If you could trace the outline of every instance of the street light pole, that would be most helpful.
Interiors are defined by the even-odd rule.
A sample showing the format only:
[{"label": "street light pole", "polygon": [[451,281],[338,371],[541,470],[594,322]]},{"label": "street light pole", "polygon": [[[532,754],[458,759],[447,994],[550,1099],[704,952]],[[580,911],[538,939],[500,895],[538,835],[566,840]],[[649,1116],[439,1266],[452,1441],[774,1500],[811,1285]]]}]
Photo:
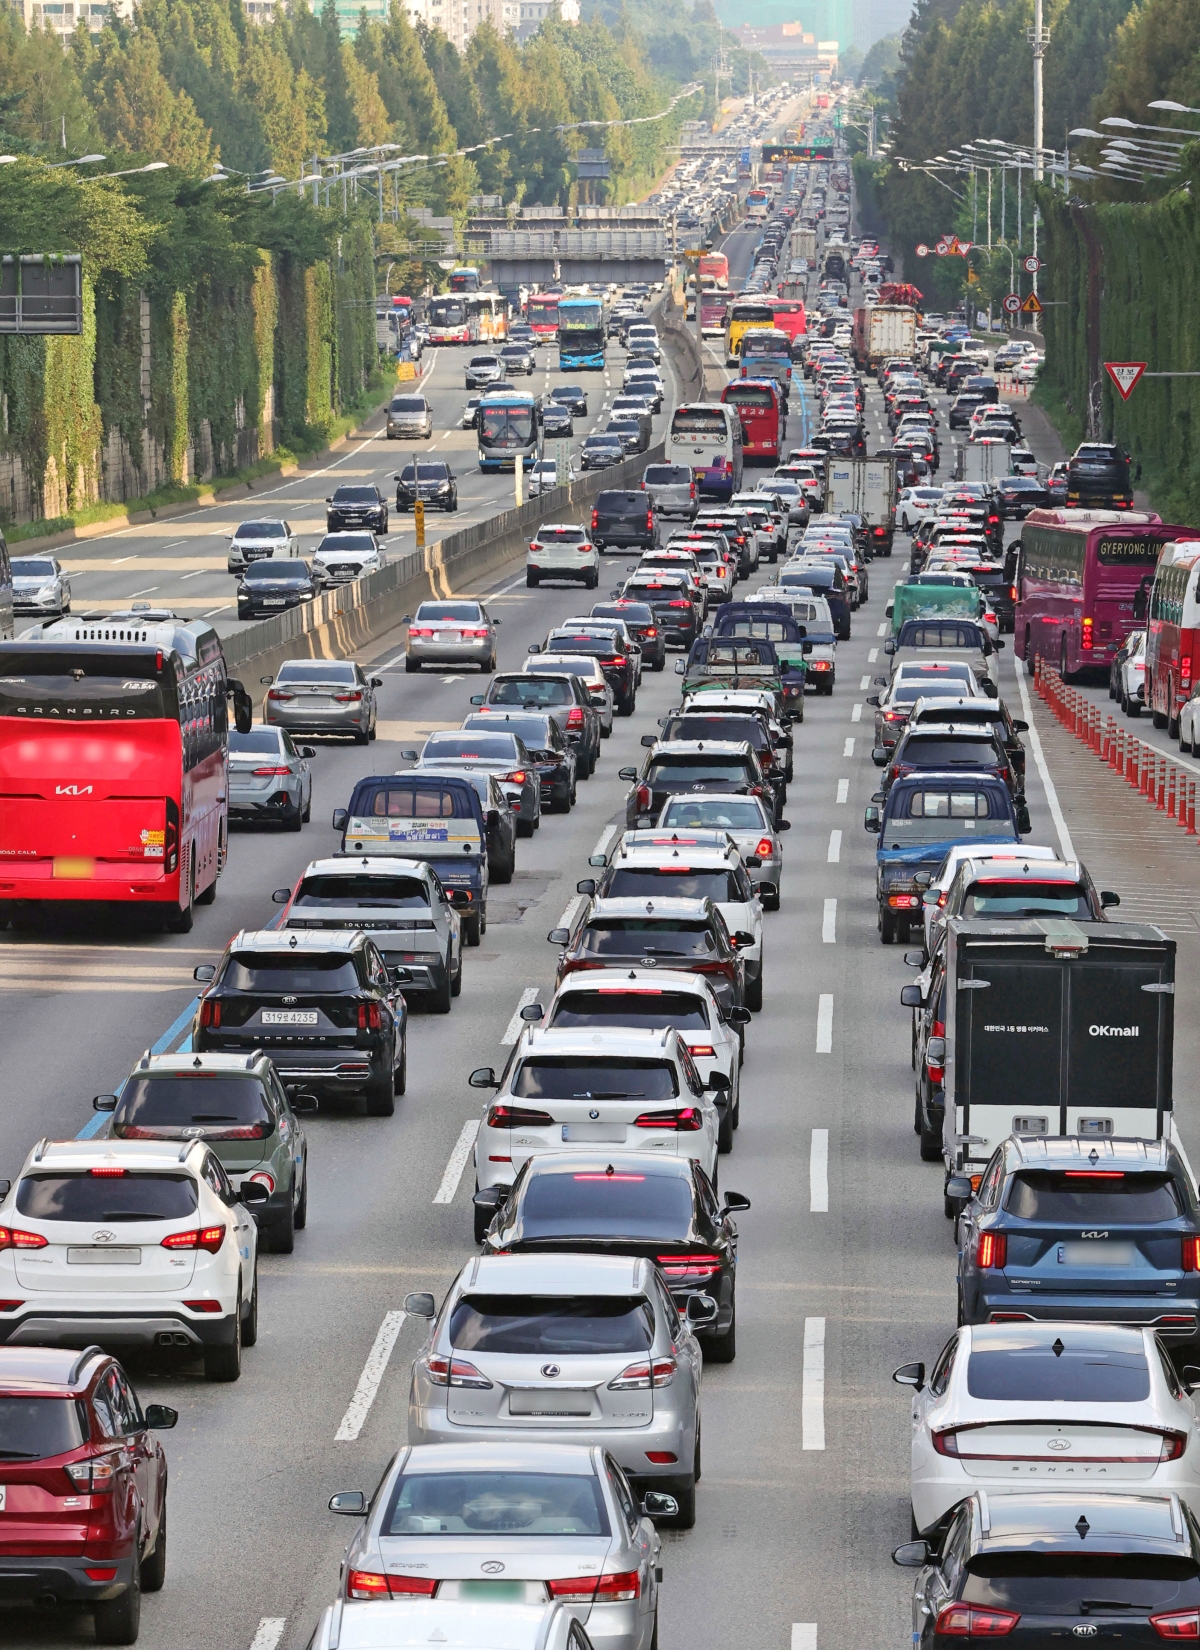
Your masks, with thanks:
[{"label": "street light pole", "polygon": [[1042,67],[1045,49],[1049,41],[1049,31],[1043,27],[1043,0],[1035,0],[1034,13],[1034,24],[1030,36],[1033,52],[1033,153],[1035,182],[1042,180],[1043,112],[1043,82]]}]

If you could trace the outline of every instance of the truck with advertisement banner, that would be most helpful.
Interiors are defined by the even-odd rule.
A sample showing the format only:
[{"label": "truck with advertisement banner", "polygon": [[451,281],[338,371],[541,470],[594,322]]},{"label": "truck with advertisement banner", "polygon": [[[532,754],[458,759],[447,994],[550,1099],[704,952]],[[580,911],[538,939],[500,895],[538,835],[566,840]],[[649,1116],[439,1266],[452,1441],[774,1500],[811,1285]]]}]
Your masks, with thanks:
[{"label": "truck with advertisement banner", "polygon": [[875,373],[882,362],[890,357],[914,361],[917,353],[917,312],[909,306],[880,305],[855,309],[853,318],[852,353],[857,370]]},{"label": "truck with advertisement banner", "polygon": [[891,557],[896,513],[896,462],[894,458],[830,458],[826,461],[826,484],[824,510],[832,514],[853,514],[862,518],[872,554]]}]

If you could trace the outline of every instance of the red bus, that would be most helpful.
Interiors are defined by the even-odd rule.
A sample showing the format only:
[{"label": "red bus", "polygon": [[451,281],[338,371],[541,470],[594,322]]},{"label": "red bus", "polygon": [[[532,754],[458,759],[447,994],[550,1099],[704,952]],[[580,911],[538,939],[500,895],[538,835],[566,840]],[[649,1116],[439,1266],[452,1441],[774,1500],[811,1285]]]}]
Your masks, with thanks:
[{"label": "red bus", "polygon": [[715,280],[718,288],[723,291],[728,289],[729,274],[728,257],[722,253],[706,251],[699,258],[697,273],[699,277],[709,276]]},{"label": "red bus", "polygon": [[776,329],[784,332],[792,343],[799,337],[805,336],[807,332],[807,320],[804,302],[800,297],[773,297],[768,300],[774,312]]},{"label": "red bus", "polygon": [[701,291],[697,301],[698,305],[701,334],[723,336],[725,329],[728,309],[735,295],[717,290]]},{"label": "red bus", "polygon": [[1165,525],[1157,514],[1074,509],[1035,509],[1026,519],[1017,546],[1014,585],[1016,653],[1028,662],[1038,655],[1069,679],[1085,667],[1109,668],[1113,655],[1130,631],[1143,623],[1147,596],[1163,546],[1180,538],[1200,538],[1200,530]]},{"label": "red bus", "polygon": [[252,704],[240,683],[228,679],[219,637],[203,621],[181,622],[170,615],[129,611],[99,620],[65,619],[46,627],[37,639],[0,643],[0,913],[45,910],[55,902],[130,904],[157,914],[171,932],[189,932],[195,903],[210,903],[226,858],[228,839],[228,696],[233,698],[238,731],[251,728]]},{"label": "red bus", "polygon": [[739,378],[728,383],[722,391],[721,402],[736,407],[742,427],[743,437],[742,446],[743,462],[754,460],[775,464],[779,462],[780,440],[784,426],[783,403],[779,387],[774,379]]},{"label": "red bus", "polygon": [[538,293],[530,295],[526,302],[525,311],[525,320],[536,336],[557,337],[558,329],[558,306],[562,295],[558,293]]},{"label": "red bus", "polygon": [[1200,536],[1165,545],[1147,599],[1138,600],[1134,620],[1144,619],[1147,631],[1146,646],[1145,695],[1157,727],[1167,726],[1172,737],[1177,737],[1179,711],[1200,676]]}]

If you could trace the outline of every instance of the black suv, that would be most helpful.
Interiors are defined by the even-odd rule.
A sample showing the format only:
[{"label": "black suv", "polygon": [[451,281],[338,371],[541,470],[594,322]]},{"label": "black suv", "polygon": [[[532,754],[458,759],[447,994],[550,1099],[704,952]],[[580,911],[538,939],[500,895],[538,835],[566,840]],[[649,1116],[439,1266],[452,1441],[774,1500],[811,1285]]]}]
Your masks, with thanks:
[{"label": "black suv", "polygon": [[1113,508],[1130,508],[1133,502],[1128,455],[1118,445],[1105,443],[1084,443],[1079,446],[1068,462],[1066,504],[1070,506]]},{"label": "black suv", "polygon": [[450,467],[445,461],[419,461],[414,484],[414,466],[410,463],[392,477],[396,482],[396,507],[399,512],[411,510],[418,497],[427,507],[434,506],[449,512],[457,511],[458,501],[456,480]]},{"label": "black suv", "polygon": [[591,521],[591,539],[599,549],[636,547],[649,549],[655,546],[655,526],[653,510],[645,492],[640,489],[636,491],[605,490],[598,494],[593,507]]},{"label": "black suv", "polygon": [[405,1090],[407,1007],[374,943],[363,932],[305,934],[284,930],[241,932],[233,938],[219,964],[196,967],[193,977],[205,987],[193,1025],[192,1044],[194,1051],[249,1054],[260,1049],[270,1057],[284,1084],[297,1083],[320,1095],[363,1093],[369,1116],[390,1116],[394,1111],[394,1095]]},{"label": "black suv", "polygon": [[591,611],[591,617],[618,619],[622,621],[642,652],[643,665],[656,672],[664,671],[666,656],[666,639],[664,629],[658,624],[654,611],[647,602],[617,600],[612,602],[596,604]]},{"label": "black suv", "polygon": [[376,485],[372,483],[339,486],[331,497],[326,499],[327,531],[332,532],[347,528],[369,527],[382,536],[388,532],[389,509],[388,504]]},{"label": "black suv", "polygon": [[590,657],[596,660],[613,692],[616,713],[622,716],[632,716],[636,702],[636,671],[634,657],[625,641],[616,633],[607,638],[591,633],[577,633],[568,626],[552,632],[544,644],[530,644],[527,651],[532,654]]},{"label": "black suv", "polygon": [[687,576],[658,569],[647,569],[635,574],[613,593],[614,599],[623,602],[635,602],[649,607],[664,638],[664,643],[689,649],[699,633],[700,615],[692,596]]}]

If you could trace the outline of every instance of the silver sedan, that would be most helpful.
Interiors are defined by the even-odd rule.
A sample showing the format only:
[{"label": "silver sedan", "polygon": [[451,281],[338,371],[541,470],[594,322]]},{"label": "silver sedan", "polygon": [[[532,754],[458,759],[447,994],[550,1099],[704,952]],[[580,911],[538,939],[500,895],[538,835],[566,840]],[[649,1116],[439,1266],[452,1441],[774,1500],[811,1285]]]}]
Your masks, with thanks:
[{"label": "silver sedan", "polygon": [[341,1596],[347,1600],[370,1596],[354,1578],[382,1576],[405,1578],[405,1592],[447,1600],[495,1600],[497,1575],[513,1600],[532,1604],[560,1598],[586,1629],[595,1650],[650,1650],[656,1639],[661,1538],[607,1450],[580,1443],[470,1443],[402,1448],[369,1502],[360,1490],[337,1493],[328,1504],[333,1512],[363,1519],[348,1545],[342,1567]]},{"label": "silver sedan", "polygon": [[402,621],[409,626],[406,644],[405,667],[409,673],[419,671],[424,664],[452,665],[477,664],[485,673],[496,669],[496,629],[501,621],[491,617],[480,602],[472,600],[430,600],[420,605],[415,616],[407,617]]},{"label": "silver sedan", "polygon": [[280,728],[259,726],[244,734],[229,730],[229,811],[231,818],[276,822],[295,832],[311,818],[312,778],[308,760],[316,754],[310,746],[296,746],[289,733]]},{"label": "silver sedan", "polygon": [[771,811],[760,798],[744,796],[720,796],[692,797],[682,794],[668,799],[656,823],[656,829],[682,829],[692,832],[708,830],[726,833],[732,838],[745,864],[751,882],[759,893],[764,911],[779,910],[784,853],[779,833],[790,828],[789,821],[772,822]]},{"label": "silver sedan", "polygon": [[70,580],[56,557],[47,555],[19,556],[12,557],[13,593],[14,616],[59,617],[70,613],[71,597]]},{"label": "silver sedan", "polygon": [[375,737],[377,711],[374,691],[383,684],[380,676],[367,677],[358,665],[349,661],[299,659],[284,662],[276,677],[260,677],[260,682],[269,689],[264,702],[263,721],[267,725],[286,728],[293,733],[354,735],[356,742],[364,744]]}]

